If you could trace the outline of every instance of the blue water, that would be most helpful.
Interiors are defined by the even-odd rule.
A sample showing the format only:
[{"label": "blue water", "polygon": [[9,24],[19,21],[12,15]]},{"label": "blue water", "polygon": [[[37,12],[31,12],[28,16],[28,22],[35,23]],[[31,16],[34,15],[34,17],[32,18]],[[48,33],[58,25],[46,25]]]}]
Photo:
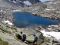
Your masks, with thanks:
[{"label": "blue water", "polygon": [[56,20],[49,19],[42,17],[37,16],[33,16],[31,13],[25,12],[15,12],[14,14],[13,12],[14,20],[15,18],[14,23],[17,27],[24,27],[34,25],[32,26],[37,25],[45,25],[48,26],[46,25],[58,24],[58,21]]}]

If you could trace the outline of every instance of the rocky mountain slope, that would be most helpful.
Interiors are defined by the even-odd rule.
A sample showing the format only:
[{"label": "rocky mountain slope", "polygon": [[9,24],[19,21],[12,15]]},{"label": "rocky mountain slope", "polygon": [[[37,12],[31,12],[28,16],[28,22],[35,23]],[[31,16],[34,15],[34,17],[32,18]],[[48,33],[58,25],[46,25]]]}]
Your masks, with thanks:
[{"label": "rocky mountain slope", "polygon": [[54,19],[59,19],[60,17],[60,0],[50,0],[43,3],[47,5],[47,9],[46,7],[45,10],[41,12],[38,12],[38,16],[39,14],[44,17],[48,17]]},{"label": "rocky mountain slope", "polygon": [[41,3],[41,1],[37,0],[5,0],[8,1],[10,3],[12,3],[18,6],[31,6],[33,4],[37,3]]}]

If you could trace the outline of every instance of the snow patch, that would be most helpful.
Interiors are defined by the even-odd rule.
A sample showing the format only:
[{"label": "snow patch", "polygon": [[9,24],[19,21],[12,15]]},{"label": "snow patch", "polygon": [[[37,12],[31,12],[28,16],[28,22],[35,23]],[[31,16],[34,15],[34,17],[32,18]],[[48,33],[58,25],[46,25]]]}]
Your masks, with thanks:
[{"label": "snow patch", "polygon": [[45,10],[49,11],[50,10],[57,10],[55,9],[50,9],[46,8]]},{"label": "snow patch", "polygon": [[7,22],[7,24],[12,26],[14,24],[8,20],[5,20],[2,22],[6,24]]},{"label": "snow patch", "polygon": [[16,1],[13,1],[13,3],[16,3]]},{"label": "snow patch", "polygon": [[53,36],[55,39],[60,40],[60,32],[47,32],[43,30],[44,31],[40,31],[42,32],[44,36],[49,37]]},{"label": "snow patch", "polygon": [[50,25],[47,27],[60,27],[57,25]]},{"label": "snow patch", "polygon": [[33,4],[28,1],[24,1],[23,3],[28,6],[31,6]]},{"label": "snow patch", "polygon": [[22,10],[13,10],[13,12],[20,12]]}]

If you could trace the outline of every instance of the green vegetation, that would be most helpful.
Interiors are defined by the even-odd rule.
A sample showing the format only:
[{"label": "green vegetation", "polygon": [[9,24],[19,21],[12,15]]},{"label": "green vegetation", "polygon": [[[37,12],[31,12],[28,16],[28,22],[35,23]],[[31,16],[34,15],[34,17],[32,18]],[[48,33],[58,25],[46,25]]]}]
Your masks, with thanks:
[{"label": "green vegetation", "polygon": [[4,32],[7,33],[11,34],[11,31],[9,30],[12,30],[12,32],[17,32],[17,28],[15,26],[11,27],[8,26],[8,25],[1,23],[0,27],[0,31],[1,29],[4,34]]},{"label": "green vegetation", "polygon": [[8,42],[4,41],[0,38],[0,45],[8,45]]}]

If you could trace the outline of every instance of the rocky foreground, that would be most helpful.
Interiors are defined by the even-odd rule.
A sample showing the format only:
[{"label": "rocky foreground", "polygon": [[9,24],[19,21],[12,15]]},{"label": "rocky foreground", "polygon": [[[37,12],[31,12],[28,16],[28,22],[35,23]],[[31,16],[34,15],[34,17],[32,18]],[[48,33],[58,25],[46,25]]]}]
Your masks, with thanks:
[{"label": "rocky foreground", "polygon": [[[48,44],[48,45],[52,45],[53,44],[53,45],[56,45],[59,44],[60,45],[60,41],[55,38],[52,36],[49,37],[49,35],[47,37],[46,36],[44,36],[44,33],[40,32],[45,29],[40,29],[40,30],[39,29],[35,29],[35,28],[18,28],[14,26],[9,25],[8,23],[7,24],[3,22],[0,23],[0,38],[1,40],[0,40],[0,44],[2,42],[3,44],[0,45],[47,45]],[[22,39],[20,38],[20,36],[23,36],[24,33],[26,35],[26,40],[25,41],[22,41]],[[37,41],[35,43],[32,42],[35,40],[35,36],[38,38]],[[22,35],[21,32],[22,32]],[[34,35],[36,35],[34,36]],[[3,41],[5,41],[3,42]],[[4,42],[6,42],[4,43]],[[29,42],[31,42],[29,43]]]}]

